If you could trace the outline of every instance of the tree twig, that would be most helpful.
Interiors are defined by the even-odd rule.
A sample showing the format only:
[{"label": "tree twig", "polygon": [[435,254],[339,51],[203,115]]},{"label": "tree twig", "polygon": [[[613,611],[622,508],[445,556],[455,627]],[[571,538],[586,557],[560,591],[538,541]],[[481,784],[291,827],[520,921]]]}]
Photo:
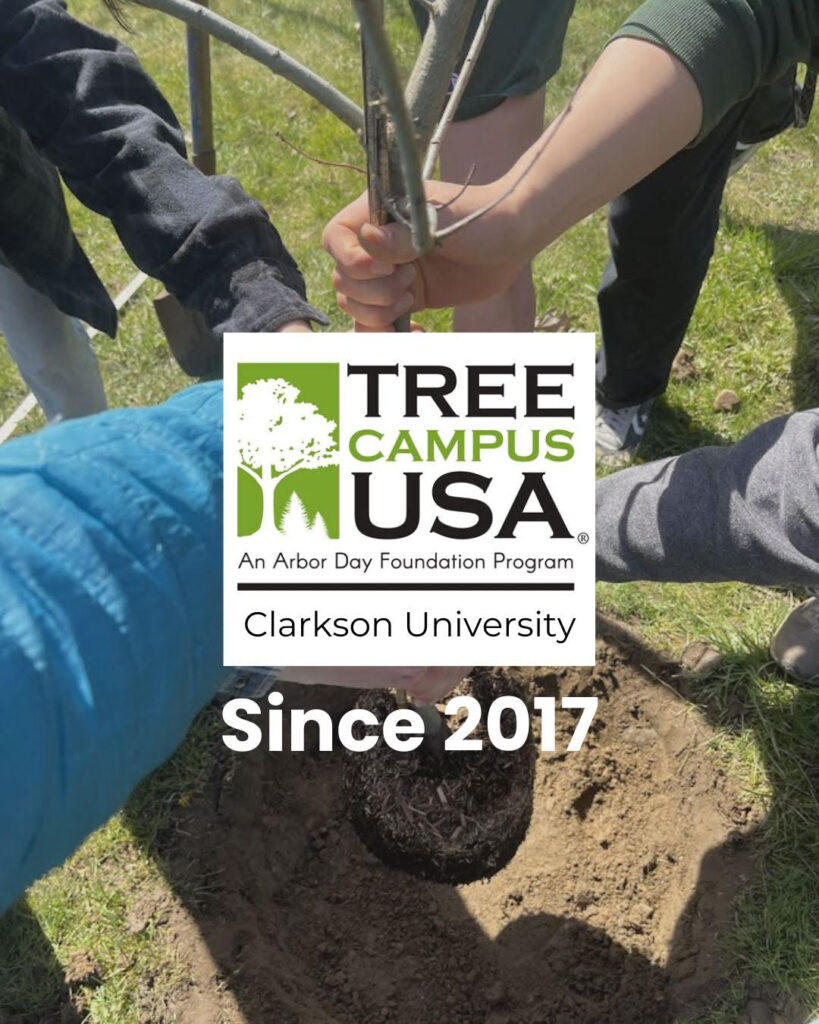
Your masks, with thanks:
[{"label": "tree twig", "polygon": [[327,166],[351,170],[361,174],[366,174],[365,168],[346,162],[322,159],[310,154],[288,139],[279,131],[275,130],[273,134],[277,138],[284,144],[301,156],[312,162],[316,163],[323,166]]},{"label": "tree twig", "polygon": [[394,221],[411,230],[411,223],[403,214],[399,208],[397,203],[385,194],[379,181],[377,179],[374,183],[379,202],[388,215],[390,216],[384,219],[374,219],[370,222],[381,224],[390,222],[390,218]]},{"label": "tree twig", "polygon": [[434,208],[439,212],[445,210],[459,200],[470,186],[477,169],[477,164],[473,163],[469,171],[463,184],[457,193],[449,199],[446,203],[438,204],[434,204]]},{"label": "tree twig", "polygon": [[328,82],[278,48],[267,43],[254,34],[219,15],[188,0],[137,0],[142,6],[163,12],[209,34],[253,59],[306,92],[358,134],[363,131],[363,112],[360,107]]},{"label": "tree twig", "polygon": [[351,0],[358,18],[366,53],[383,94],[383,100],[389,112],[396,150],[399,158],[408,202],[414,248],[421,254],[428,252],[435,245],[430,229],[425,195],[421,173],[419,154],[397,67],[374,0]]},{"label": "tree twig", "polygon": [[420,151],[425,152],[444,106],[452,75],[462,48],[476,0],[437,0],[435,15],[430,18],[415,65],[411,73],[406,90],[406,98]]},{"label": "tree twig", "polygon": [[436,244],[445,240],[490,212],[509,197],[528,175],[547,148],[560,124],[570,113],[575,96],[585,75],[584,67],[580,83],[576,86],[567,104],[542,137],[541,143],[536,150],[534,154],[517,177],[503,193],[484,206],[445,228],[436,231],[435,238]]},{"label": "tree twig", "polygon": [[485,41],[500,0],[488,0],[467,54],[460,69],[457,80],[447,102],[442,116],[433,134],[428,147],[422,171],[422,178],[426,179],[432,176],[443,139],[453,119],[464,94]]}]

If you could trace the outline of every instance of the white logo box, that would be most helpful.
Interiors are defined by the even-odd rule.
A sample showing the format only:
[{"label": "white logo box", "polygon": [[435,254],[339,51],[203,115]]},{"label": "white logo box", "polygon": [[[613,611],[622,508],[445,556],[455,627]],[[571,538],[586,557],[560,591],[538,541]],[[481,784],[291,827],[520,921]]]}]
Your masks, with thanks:
[{"label": "white logo box", "polygon": [[[312,334],[226,335],[224,377],[224,656],[226,665],[590,665],[594,663],[594,340],[593,334],[447,334]],[[286,468],[291,447],[307,468],[288,473],[292,500],[285,509],[280,499],[257,531],[239,536],[239,476],[244,476],[243,496],[262,491],[262,474],[276,482],[277,472],[264,459]],[[311,383],[315,365],[338,366],[338,416],[331,416],[288,376]],[[322,483],[338,473],[338,536],[332,536],[334,493]],[[245,403],[239,389],[250,379],[258,385]],[[416,492],[419,514],[403,527]],[[243,530],[248,530],[248,507],[259,502],[243,502]],[[386,529],[405,536],[370,536]]]}]

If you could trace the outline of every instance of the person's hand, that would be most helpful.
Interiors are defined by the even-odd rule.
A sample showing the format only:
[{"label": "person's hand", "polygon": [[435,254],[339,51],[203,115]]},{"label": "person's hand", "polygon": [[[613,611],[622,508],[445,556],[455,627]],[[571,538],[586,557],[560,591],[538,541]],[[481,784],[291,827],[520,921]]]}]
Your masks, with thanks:
[{"label": "person's hand", "polygon": [[437,703],[450,693],[471,670],[471,667],[430,667],[422,671],[422,675],[414,680],[409,691],[418,703],[422,704]]},{"label": "person's hand", "polygon": [[470,667],[426,667],[315,667],[282,669],[280,680],[310,685],[331,685],[367,689],[393,688],[406,690],[420,703],[433,703],[451,691],[469,671]]},{"label": "person's hand", "polygon": [[[384,329],[380,327],[367,327],[358,322],[354,322],[351,329],[353,333],[378,333]],[[411,333],[426,333],[426,329],[419,323],[412,319],[410,326]]]},{"label": "person's hand", "polygon": [[311,332],[311,328],[308,322],[303,320],[296,320],[288,323],[279,328],[279,332]]},{"label": "person's hand", "polygon": [[[466,304],[488,298],[506,288],[513,281],[527,257],[515,252],[514,214],[510,204],[503,202],[443,242],[421,259],[413,249],[409,229],[395,223],[381,228],[370,224],[366,193],[335,216],[324,230],[323,244],[336,263],[333,280],[339,306],[356,320],[356,329],[387,330],[396,319],[408,311]],[[462,186],[429,180],[426,184],[428,198],[439,207],[452,203],[438,212],[438,227],[445,227],[480,209],[500,196],[506,186],[499,182],[486,186]]]}]

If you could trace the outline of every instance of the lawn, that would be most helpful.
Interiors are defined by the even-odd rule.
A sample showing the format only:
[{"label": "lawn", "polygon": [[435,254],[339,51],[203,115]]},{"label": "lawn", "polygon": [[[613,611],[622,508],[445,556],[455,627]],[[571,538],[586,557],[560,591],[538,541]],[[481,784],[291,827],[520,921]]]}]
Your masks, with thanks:
[{"label": "lawn", "polygon": [[[754,984],[800,992],[819,1011],[819,695],[797,691],[772,672],[766,645],[774,628],[801,594],[732,585],[698,586],[623,585],[599,587],[600,608],[627,621],[654,646],[676,657],[689,640],[707,640],[725,655],[718,673],[696,686],[695,698],[722,722],[713,756],[739,774],[746,789],[765,808],[755,880],[737,908],[727,950],[731,980],[706,1024],[735,1024]],[[650,429],[642,455],[648,459],[703,444],[731,442],[770,416],[819,404],[819,203],[816,198],[819,128],[818,116],[807,130],[789,132],[766,146],[730,184],[711,270],[685,343],[696,372],[670,386]],[[139,985],[173,987],[181,969],[173,945],[161,929],[131,927],[141,894],[169,885],[151,855],[156,836],[202,787],[214,739],[210,721],[201,720],[178,757],[140,790],[128,814],[117,816],[89,840],[67,865],[40,881],[0,925],[0,1019],[44,1020],[69,966],[76,969],[76,985],[87,991],[87,1020],[96,1024],[138,1024]],[[353,135],[307,97],[239,54],[217,44],[212,53],[218,165],[264,203],[303,270],[312,302],[331,313],[333,330],[344,330],[345,317],[333,309],[329,261],[318,243],[325,220],[362,189],[361,177],[347,169],[319,166],[282,144],[276,132],[318,158],[361,164],[362,157]],[[221,0],[217,9],[296,56],[352,96],[359,94],[358,42],[352,14],[343,0]],[[160,286],[147,284],[126,310],[117,339],[95,339],[112,406],[154,403],[189,383],[169,354],[150,305]],[[597,330],[595,288],[606,258],[605,217],[601,212],[579,225],[535,261],[538,310],[565,315],[575,330]],[[134,8],[128,15],[134,30],[127,38],[185,122],[187,115],[184,28],[162,16]],[[593,56],[632,5],[621,0],[580,5],[570,29],[563,68],[548,90],[549,113],[556,114]],[[76,231],[112,294],[135,273],[109,225],[70,200]],[[390,27],[406,66],[416,45],[413,23],[401,0],[388,0]],[[0,349],[0,422],[26,394],[13,365]],[[124,36],[98,0],[74,0],[75,15]],[[728,386],[740,395],[741,409],[731,416],[713,411],[714,396]],[[75,962],[80,952],[89,954],[103,982],[83,977]],[[429,329],[446,329],[448,313],[420,317]],[[28,430],[40,425],[36,415],[25,422]]]}]

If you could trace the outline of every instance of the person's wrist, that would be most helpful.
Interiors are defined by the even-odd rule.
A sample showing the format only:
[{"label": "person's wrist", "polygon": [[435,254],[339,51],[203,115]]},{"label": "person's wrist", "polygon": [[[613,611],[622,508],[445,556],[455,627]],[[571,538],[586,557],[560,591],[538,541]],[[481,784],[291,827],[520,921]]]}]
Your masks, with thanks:
[{"label": "person's wrist", "polygon": [[287,323],[278,328],[278,332],[311,332],[311,328],[308,322],[304,320],[295,320]]},{"label": "person's wrist", "polygon": [[497,205],[494,210],[494,230],[496,238],[496,248],[502,263],[525,263],[530,257],[527,244],[530,226],[526,223],[527,212],[522,206],[514,183],[505,176],[494,183],[497,194]]},{"label": "person's wrist", "polygon": [[504,263],[527,263],[540,251],[538,217],[536,196],[526,179],[520,180],[520,169],[514,166],[511,171],[493,183],[497,205],[494,210],[495,222],[496,247]]},{"label": "person's wrist", "polygon": [[[470,248],[481,252],[481,263],[506,265],[524,263],[527,257],[520,242],[525,235],[525,225],[522,220],[516,193],[519,186],[513,187],[515,179],[506,175],[486,185],[475,187],[475,209],[486,209],[474,223],[481,236],[469,239]],[[471,229],[466,229],[465,234]]]},{"label": "person's wrist", "polygon": [[443,245],[451,251],[468,256],[468,263],[489,265],[508,262],[516,258],[516,234],[514,221],[509,212],[510,197],[505,194],[508,190],[508,183],[502,178],[489,184],[468,187],[461,198],[455,200],[447,210],[445,225],[448,226],[467,217],[475,217],[469,224],[452,235],[452,242],[445,241]]}]

